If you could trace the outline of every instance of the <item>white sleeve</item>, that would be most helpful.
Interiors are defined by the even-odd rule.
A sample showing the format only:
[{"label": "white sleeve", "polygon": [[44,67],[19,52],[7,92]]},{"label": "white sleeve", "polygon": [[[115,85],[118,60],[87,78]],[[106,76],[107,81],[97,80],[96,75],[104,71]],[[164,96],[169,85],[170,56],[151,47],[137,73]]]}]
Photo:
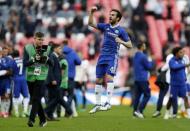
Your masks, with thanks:
[{"label": "white sleeve", "polygon": [[170,68],[169,67],[168,63],[165,63],[161,69],[161,71],[166,71]]},{"label": "white sleeve", "polygon": [[1,70],[0,72],[0,76],[2,76],[6,74],[7,72],[7,70]]},{"label": "white sleeve", "polygon": [[[190,62],[189,57],[186,55],[184,55],[183,59],[185,64],[189,64]],[[190,68],[188,67],[187,66],[185,70],[186,74],[187,76]]]},{"label": "white sleeve", "polygon": [[171,54],[169,55],[168,55],[166,59],[166,63],[164,65],[161,69],[161,71],[167,71],[169,68],[169,63],[170,59],[174,56]]},{"label": "white sleeve", "polygon": [[190,62],[189,57],[186,55],[184,55],[183,59],[185,64],[189,64]]}]

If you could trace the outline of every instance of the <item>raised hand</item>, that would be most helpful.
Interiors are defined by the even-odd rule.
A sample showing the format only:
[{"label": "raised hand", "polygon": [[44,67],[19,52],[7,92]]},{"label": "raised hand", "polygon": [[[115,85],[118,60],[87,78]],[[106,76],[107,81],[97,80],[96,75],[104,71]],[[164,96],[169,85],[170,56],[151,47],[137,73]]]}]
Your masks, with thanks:
[{"label": "raised hand", "polygon": [[95,13],[93,12],[97,11],[97,7],[95,6],[94,5],[91,9],[91,13]]}]

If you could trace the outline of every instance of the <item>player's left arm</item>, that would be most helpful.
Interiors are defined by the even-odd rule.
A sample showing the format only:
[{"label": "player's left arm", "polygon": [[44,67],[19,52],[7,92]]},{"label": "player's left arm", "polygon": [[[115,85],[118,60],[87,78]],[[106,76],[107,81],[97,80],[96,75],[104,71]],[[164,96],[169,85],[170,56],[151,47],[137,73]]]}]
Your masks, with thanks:
[{"label": "player's left arm", "polygon": [[132,43],[127,33],[124,29],[121,30],[121,34],[118,38],[117,36],[116,39],[115,39],[117,43],[124,45],[126,48],[132,48],[132,46],[133,48]]},{"label": "player's left arm", "polygon": [[117,39],[115,39],[117,43],[124,45],[126,48],[132,48],[133,47],[132,44],[131,40],[126,41],[128,42],[122,40],[121,38],[117,37],[115,38]]}]

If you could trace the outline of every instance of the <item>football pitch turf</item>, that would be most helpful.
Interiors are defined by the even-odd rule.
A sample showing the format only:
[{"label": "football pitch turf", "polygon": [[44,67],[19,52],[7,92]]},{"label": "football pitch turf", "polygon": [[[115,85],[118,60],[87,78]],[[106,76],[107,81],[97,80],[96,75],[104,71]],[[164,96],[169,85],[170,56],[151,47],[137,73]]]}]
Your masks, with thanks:
[{"label": "football pitch turf", "polygon": [[158,118],[153,118],[151,117],[153,112],[154,112],[154,108],[150,106],[146,109],[145,113],[144,113],[146,117],[145,119],[141,119],[133,118],[132,115],[132,108],[131,108],[127,106],[113,106],[111,110],[102,112],[98,112],[90,115],[88,112],[92,106],[89,106],[87,110],[83,112],[79,112],[79,117],[70,119],[63,118],[62,117],[60,121],[56,122],[48,122],[47,126],[42,128],[38,126],[38,117],[36,120],[35,126],[31,128],[27,127],[26,122],[27,124],[27,118],[17,118],[13,117],[5,119],[1,118],[0,119],[0,131],[190,131],[190,120],[186,119],[174,119],[164,120],[162,116]]}]

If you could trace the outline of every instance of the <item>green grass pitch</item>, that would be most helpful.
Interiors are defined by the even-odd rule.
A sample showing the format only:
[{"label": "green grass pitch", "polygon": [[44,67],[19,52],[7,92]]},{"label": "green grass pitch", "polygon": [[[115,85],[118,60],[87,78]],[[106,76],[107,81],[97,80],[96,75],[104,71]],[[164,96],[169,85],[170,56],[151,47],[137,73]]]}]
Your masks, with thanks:
[{"label": "green grass pitch", "polygon": [[56,122],[48,122],[47,126],[42,128],[41,129],[38,125],[38,117],[36,120],[35,126],[31,128],[27,127],[26,122],[27,124],[27,118],[17,118],[13,117],[5,119],[1,118],[0,119],[0,131],[190,131],[190,120],[186,119],[174,119],[164,120],[162,116],[158,118],[151,118],[151,116],[154,110],[154,108],[150,106],[148,106],[144,113],[146,117],[145,119],[141,119],[133,118],[132,115],[132,110],[130,107],[126,106],[113,106],[111,110],[102,112],[98,112],[92,115],[88,114],[88,112],[92,106],[89,106],[87,111],[83,112],[79,112],[79,117],[70,119],[63,118],[62,117],[60,121]]}]

